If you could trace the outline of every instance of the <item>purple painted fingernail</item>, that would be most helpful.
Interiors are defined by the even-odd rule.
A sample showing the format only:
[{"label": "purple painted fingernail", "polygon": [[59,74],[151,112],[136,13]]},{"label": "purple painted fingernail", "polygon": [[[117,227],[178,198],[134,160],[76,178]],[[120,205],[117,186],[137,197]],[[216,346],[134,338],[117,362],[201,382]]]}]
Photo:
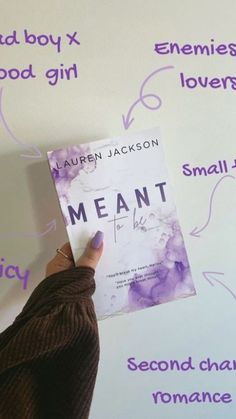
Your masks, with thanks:
[{"label": "purple painted fingernail", "polygon": [[97,231],[91,242],[91,247],[95,249],[99,249],[103,242],[104,234],[103,232],[99,231]]}]

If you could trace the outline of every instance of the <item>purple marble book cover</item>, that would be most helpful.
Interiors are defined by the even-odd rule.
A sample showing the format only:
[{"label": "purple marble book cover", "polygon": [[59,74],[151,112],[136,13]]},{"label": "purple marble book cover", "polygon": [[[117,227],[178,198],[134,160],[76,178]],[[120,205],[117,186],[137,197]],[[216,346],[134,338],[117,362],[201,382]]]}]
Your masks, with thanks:
[{"label": "purple marble book cover", "polygon": [[96,272],[96,290],[93,297],[97,318],[101,319],[146,308],[177,299],[195,295],[195,291],[181,229],[179,223],[162,147],[159,129],[155,128],[137,133],[97,141],[48,152],[48,161],[59,199],[75,262],[83,251],[89,238],[98,230],[104,231],[104,252]]}]

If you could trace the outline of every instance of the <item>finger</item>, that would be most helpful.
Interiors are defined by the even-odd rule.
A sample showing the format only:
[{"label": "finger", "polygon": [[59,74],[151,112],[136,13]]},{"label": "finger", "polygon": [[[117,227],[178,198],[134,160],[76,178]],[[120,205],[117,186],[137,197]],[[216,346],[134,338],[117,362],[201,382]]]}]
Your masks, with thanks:
[{"label": "finger", "polygon": [[53,274],[64,270],[69,269],[75,266],[74,263],[72,251],[69,242],[67,242],[59,249],[69,257],[67,258],[58,252],[53,259],[47,264],[46,271],[46,276],[52,275]]},{"label": "finger", "polygon": [[78,266],[82,266],[91,267],[91,268],[96,269],[98,263],[102,254],[103,250],[103,240],[104,236],[103,232],[99,231],[97,231],[97,232],[93,238],[93,239],[89,241],[86,248],[84,252],[78,260],[76,265]]}]

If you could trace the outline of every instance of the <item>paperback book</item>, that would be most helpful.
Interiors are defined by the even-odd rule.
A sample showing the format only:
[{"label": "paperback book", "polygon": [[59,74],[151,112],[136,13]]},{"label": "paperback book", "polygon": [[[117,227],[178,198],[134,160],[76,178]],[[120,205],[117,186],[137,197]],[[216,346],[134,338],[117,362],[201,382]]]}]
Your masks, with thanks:
[{"label": "paperback book", "polygon": [[48,161],[60,204],[75,262],[82,253],[89,239],[99,230],[104,232],[104,251],[96,271],[96,290],[93,296],[96,313],[98,320],[151,307],[170,301],[196,295],[183,237],[178,219],[172,190],[165,161],[159,128],[155,128],[137,133],[72,146],[48,152]]}]

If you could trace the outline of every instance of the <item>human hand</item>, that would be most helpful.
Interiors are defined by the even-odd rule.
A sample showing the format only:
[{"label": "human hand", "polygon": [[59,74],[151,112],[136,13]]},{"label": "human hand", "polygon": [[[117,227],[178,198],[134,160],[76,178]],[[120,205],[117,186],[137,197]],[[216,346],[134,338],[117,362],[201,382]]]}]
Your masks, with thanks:
[{"label": "human hand", "polygon": [[[77,267],[81,266],[94,268],[95,270],[103,251],[103,233],[99,230],[95,235],[93,239],[89,240],[89,241],[85,250],[78,260],[76,265]],[[46,277],[47,277],[55,273],[75,267],[73,259],[72,251],[69,242],[66,242],[60,249],[61,252],[68,256],[67,257],[60,253],[57,253],[53,259],[47,264],[46,269]]]}]

